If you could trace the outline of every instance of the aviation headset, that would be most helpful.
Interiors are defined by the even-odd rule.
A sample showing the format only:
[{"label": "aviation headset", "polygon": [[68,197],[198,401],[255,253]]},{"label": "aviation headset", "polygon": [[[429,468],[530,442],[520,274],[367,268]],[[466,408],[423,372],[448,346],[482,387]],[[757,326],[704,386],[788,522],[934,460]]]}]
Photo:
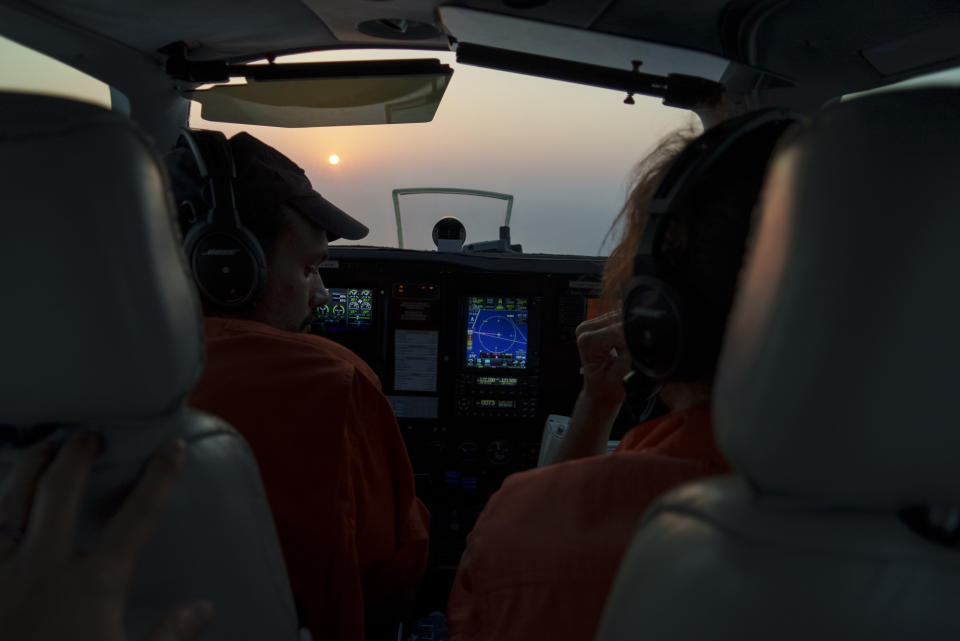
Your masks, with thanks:
[{"label": "aviation headset", "polygon": [[[633,277],[623,298],[623,321],[625,340],[631,355],[633,367],[625,382],[632,404],[635,408],[653,397],[664,382],[701,376],[710,365],[711,351],[715,352],[723,335],[715,331],[716,316],[693,290],[683,268],[692,251],[707,252],[711,251],[711,232],[707,231],[699,241],[676,250],[677,223],[681,221],[690,227],[709,226],[709,212],[700,212],[700,218],[693,219],[683,212],[710,207],[698,199],[714,188],[708,181],[734,176],[737,171],[750,184],[733,186],[755,199],[742,205],[752,209],[761,186],[766,165],[779,137],[799,116],[785,110],[771,109],[731,119],[712,128],[688,145],[671,164],[648,206],[648,217],[634,261]],[[734,164],[743,153],[749,153],[747,166]],[[723,222],[715,220],[714,228]]]},{"label": "aviation headset", "polygon": [[[242,223],[236,206],[234,185],[237,172],[229,143],[222,132],[182,129],[181,136],[193,153],[199,169],[201,180],[207,182],[206,199],[209,209],[205,218],[196,221],[185,235],[183,247],[195,281],[204,300],[211,305],[223,311],[238,311],[251,305],[263,289],[266,278],[266,258],[259,241]],[[183,203],[181,207],[193,207],[192,203]]]}]

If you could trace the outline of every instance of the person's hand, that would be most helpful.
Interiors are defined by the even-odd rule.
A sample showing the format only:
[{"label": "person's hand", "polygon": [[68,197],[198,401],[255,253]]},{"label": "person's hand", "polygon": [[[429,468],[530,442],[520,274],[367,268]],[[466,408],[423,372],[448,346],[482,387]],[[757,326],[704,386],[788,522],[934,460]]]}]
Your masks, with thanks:
[{"label": "person's hand", "polygon": [[[98,438],[88,434],[72,438],[59,448],[49,442],[24,451],[0,489],[0,639],[14,641],[125,641],[123,621],[125,601],[136,559],[158,522],[185,458],[185,445],[180,439],[166,444],[150,461],[143,475],[117,514],[109,521],[94,549],[86,556],[79,556],[76,549],[77,519],[86,483],[98,449]],[[164,617],[147,641],[184,641],[196,639],[213,617],[212,604],[202,601],[175,608]]]},{"label": "person's hand", "polygon": [[621,311],[611,311],[580,324],[576,329],[576,340],[584,377],[582,395],[594,406],[618,407],[626,399],[622,381],[631,368],[631,360],[624,340]]}]

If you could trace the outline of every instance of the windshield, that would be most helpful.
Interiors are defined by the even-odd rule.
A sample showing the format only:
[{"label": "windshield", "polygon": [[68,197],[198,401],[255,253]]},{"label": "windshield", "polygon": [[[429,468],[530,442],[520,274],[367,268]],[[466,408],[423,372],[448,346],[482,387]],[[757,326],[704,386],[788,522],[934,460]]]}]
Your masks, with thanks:
[{"label": "windshield", "polygon": [[[698,122],[692,112],[663,106],[659,99],[636,95],[634,105],[625,104],[623,93],[457,64],[451,52],[351,50],[288,56],[277,62],[303,62],[411,58],[436,58],[454,68],[454,75],[432,122],[422,123],[289,129],[217,123],[203,120],[195,102],[191,111],[190,126],[234,133],[245,129],[286,154],[303,167],[317,191],[371,228],[370,234],[357,244],[398,247],[398,233],[392,193],[394,189],[443,188],[476,190],[512,195],[511,243],[522,245],[524,253],[607,255],[613,243],[603,241],[623,203],[634,166],[666,133]],[[466,244],[495,240],[504,216],[503,201],[490,201],[462,195],[407,196],[412,200],[402,203],[404,248],[434,249],[430,233],[434,221],[445,216],[459,217],[468,229]]]}]

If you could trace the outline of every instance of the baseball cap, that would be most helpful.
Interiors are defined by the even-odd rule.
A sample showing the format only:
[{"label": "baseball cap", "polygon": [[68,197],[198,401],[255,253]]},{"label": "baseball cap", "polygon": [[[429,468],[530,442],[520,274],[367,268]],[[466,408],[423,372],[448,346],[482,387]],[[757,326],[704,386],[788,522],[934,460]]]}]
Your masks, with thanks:
[{"label": "baseball cap", "polygon": [[[236,168],[235,201],[242,222],[247,226],[261,216],[278,214],[280,205],[287,205],[327,232],[329,241],[343,238],[355,241],[366,236],[369,231],[367,227],[321,196],[312,186],[303,169],[282,153],[246,132],[241,132],[228,139]],[[203,187],[196,164],[189,149],[182,146],[166,157],[166,161],[177,203],[184,200],[195,201],[200,194]]]}]

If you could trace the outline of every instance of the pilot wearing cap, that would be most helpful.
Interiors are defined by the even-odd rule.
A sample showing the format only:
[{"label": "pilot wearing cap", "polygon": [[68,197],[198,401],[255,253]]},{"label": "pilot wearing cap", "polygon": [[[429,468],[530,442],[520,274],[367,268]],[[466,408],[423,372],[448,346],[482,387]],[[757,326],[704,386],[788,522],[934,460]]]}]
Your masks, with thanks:
[{"label": "pilot wearing cap", "polygon": [[[427,560],[429,514],[415,495],[411,466],[394,415],[375,373],[351,351],[322,337],[306,333],[313,316],[312,310],[330,300],[319,271],[328,256],[328,242],[341,238],[355,240],[366,236],[368,229],[317,193],[301,168],[283,154],[245,132],[228,140],[236,171],[234,197],[241,224],[255,237],[263,251],[265,272],[259,293],[246,307],[224,310],[204,297],[207,367],[190,400],[192,406],[224,418],[247,439],[258,461],[284,553],[302,624],[310,629],[314,639],[364,639],[373,626],[400,616],[401,604],[420,580]],[[166,157],[185,237],[205,205],[202,180],[193,153],[183,144]]]}]

